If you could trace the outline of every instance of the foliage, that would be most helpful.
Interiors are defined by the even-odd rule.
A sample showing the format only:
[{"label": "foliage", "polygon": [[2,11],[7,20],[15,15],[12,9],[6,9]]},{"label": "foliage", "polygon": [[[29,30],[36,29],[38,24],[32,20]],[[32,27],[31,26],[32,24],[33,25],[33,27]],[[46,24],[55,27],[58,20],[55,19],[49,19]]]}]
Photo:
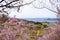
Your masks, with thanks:
[{"label": "foliage", "polygon": [[[19,21],[20,20],[14,19],[13,17],[11,20],[5,21],[6,23],[2,24],[5,25],[4,28],[0,30],[0,31],[3,31],[4,34],[5,34],[4,32],[6,32],[6,35],[9,35],[7,36],[8,38],[5,38],[5,39],[18,39],[19,40],[19,39],[27,40],[28,39],[28,40],[36,40],[36,37],[38,37],[41,36],[42,32],[43,31],[41,27],[44,27],[45,26],[46,29],[46,24],[44,25],[44,23],[42,23],[42,25],[41,25],[41,22],[38,22],[36,23],[36,22],[29,22],[24,20],[23,22],[22,20]],[[4,38],[1,35],[2,39]],[[11,36],[11,38],[9,38]],[[14,25],[12,26],[12,25]],[[5,29],[3,30],[3,29]],[[14,36],[12,37],[12,36]],[[13,38],[13,37],[15,37]],[[17,24],[18,23],[18,24]],[[31,25],[32,24],[32,25]],[[22,25],[22,26],[21,26]],[[5,30],[5,31],[4,31]],[[1,34],[1,33],[0,34]]]},{"label": "foliage", "polygon": [[2,19],[1,17],[3,23],[4,22],[5,22],[9,19],[6,15],[2,14]]},{"label": "foliage", "polygon": [[47,29],[48,25],[43,25],[45,29],[46,27]]},{"label": "foliage", "polygon": [[39,36],[42,32],[41,28],[40,30],[36,30],[36,35]]},{"label": "foliage", "polygon": [[34,24],[41,24],[42,26],[42,22],[34,22]]}]

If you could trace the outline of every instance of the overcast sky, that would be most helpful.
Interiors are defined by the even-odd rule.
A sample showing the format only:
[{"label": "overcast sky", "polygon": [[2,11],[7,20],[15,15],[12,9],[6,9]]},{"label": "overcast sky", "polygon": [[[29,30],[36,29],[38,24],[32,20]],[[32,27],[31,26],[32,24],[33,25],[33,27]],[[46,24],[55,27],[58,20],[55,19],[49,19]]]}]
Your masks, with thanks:
[{"label": "overcast sky", "polygon": [[[13,17],[15,14],[17,18],[56,18],[56,16],[57,18],[56,13],[50,11],[44,8],[45,9],[37,9],[32,6],[32,5],[29,5],[22,7],[19,13],[14,9],[13,8],[10,12],[12,13],[8,16]],[[52,10],[55,10],[53,6],[52,9],[51,7],[47,5],[49,5],[47,1],[46,5],[47,3],[46,7],[50,7]]]}]

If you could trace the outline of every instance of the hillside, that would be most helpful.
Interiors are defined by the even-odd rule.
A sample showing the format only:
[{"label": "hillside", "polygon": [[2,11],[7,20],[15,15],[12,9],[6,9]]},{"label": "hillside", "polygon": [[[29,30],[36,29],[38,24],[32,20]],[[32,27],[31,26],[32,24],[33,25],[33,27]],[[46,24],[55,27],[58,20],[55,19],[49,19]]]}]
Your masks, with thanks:
[{"label": "hillside", "polygon": [[[60,40],[60,27],[56,25],[54,26],[49,26],[49,24],[47,23],[37,22],[24,20],[22,19],[11,18],[9,19],[3,23],[0,24],[0,40]],[[53,36],[52,37],[52,35],[53,35]]]}]

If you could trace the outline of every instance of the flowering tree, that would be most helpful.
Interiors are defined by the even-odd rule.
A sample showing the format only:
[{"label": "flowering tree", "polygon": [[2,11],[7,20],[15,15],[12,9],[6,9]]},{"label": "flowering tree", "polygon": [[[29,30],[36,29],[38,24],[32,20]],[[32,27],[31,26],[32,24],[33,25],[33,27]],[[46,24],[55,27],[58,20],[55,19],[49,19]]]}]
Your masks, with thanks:
[{"label": "flowering tree", "polygon": [[[49,0],[51,4],[55,6],[57,10],[57,18],[59,18],[60,19],[60,4],[60,0]],[[59,19],[58,24],[60,24],[60,21]]]},{"label": "flowering tree", "polygon": [[0,0],[0,12],[3,13],[7,13],[8,15],[8,11],[6,11],[6,10],[14,8],[15,9],[16,8],[18,12],[22,6],[28,5],[35,1],[36,0]]},{"label": "flowering tree", "polygon": [[[57,13],[57,17],[59,19],[58,21],[58,24],[60,24],[60,0],[37,0],[33,3],[33,5],[35,8],[42,9],[42,8],[45,8],[55,13]],[[53,7],[54,6],[56,10],[52,10],[52,9],[48,8],[49,5],[47,7],[46,4],[48,4],[47,2],[49,2],[52,5],[51,7]],[[58,10],[56,11],[56,10]]]},{"label": "flowering tree", "polygon": [[[10,13],[6,10],[15,9],[17,9],[18,13],[20,9],[22,6],[23,6],[31,4],[33,5],[33,7],[40,9],[45,8],[55,13],[57,13],[57,18],[60,18],[60,0],[0,0],[0,15],[2,13],[6,14],[4,13],[8,14]],[[57,11],[55,11],[51,9],[46,6],[47,1],[49,1],[49,2],[52,6],[50,7],[54,6],[55,6],[55,7]],[[59,25],[60,23],[60,19],[58,23]],[[48,4],[48,6],[49,6],[49,5]]]},{"label": "flowering tree", "polygon": [[[28,5],[34,2],[36,0],[0,0],[0,19],[2,19],[9,17],[10,16],[8,16],[10,12],[8,12],[12,9],[17,9],[17,12],[19,12],[20,8],[26,5]],[[1,21],[2,20],[0,20],[0,21]]]}]

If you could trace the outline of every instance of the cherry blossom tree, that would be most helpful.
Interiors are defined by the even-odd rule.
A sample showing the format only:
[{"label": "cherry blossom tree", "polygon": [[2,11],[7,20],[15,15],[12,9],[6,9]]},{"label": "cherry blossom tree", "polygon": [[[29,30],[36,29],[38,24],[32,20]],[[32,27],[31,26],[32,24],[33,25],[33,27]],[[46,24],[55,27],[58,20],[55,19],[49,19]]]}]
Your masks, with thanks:
[{"label": "cherry blossom tree", "polygon": [[16,10],[18,13],[21,9],[20,8],[26,5],[28,5],[32,4],[35,0],[0,0],[0,19],[3,19],[9,17],[10,12],[8,12],[12,9]]},{"label": "cherry blossom tree", "polygon": [[[57,18],[59,18],[60,19],[60,0],[49,0],[50,3],[56,7],[57,11]],[[60,21],[59,19],[58,22],[59,26],[60,25]]]},{"label": "cherry blossom tree", "polygon": [[[33,7],[37,8],[37,9],[42,9],[45,8],[57,14],[57,19],[58,19],[58,22],[57,23],[60,24],[60,0],[37,0],[35,2],[34,1],[32,5],[33,5]],[[53,10],[53,8],[51,9],[48,6],[50,6],[51,5],[51,7],[54,7],[56,10]],[[49,5],[49,3],[51,4]],[[46,6],[48,4],[48,6]],[[56,11],[56,10],[58,10]]]},{"label": "cherry blossom tree", "polygon": [[22,6],[28,5],[34,2],[36,0],[0,0],[0,13],[4,13],[8,14],[8,11],[5,11],[9,9],[10,10],[11,9],[15,9],[16,8],[18,12]]},{"label": "cherry blossom tree", "polygon": [[[0,14],[3,13],[1,14],[6,14],[4,13],[9,14],[8,10],[13,9],[17,9],[17,13],[18,12],[22,9],[20,8],[26,5],[32,4],[33,6],[34,7],[40,9],[45,8],[57,14],[57,18],[59,19],[60,17],[60,0],[0,0]],[[50,1],[49,2],[52,6],[51,7],[55,6],[53,7],[55,7],[57,11],[51,9],[46,6],[46,5],[48,2],[46,1]],[[58,19],[58,24],[60,24],[60,19],[59,21]],[[49,6],[49,5],[48,4],[48,6]]]}]

